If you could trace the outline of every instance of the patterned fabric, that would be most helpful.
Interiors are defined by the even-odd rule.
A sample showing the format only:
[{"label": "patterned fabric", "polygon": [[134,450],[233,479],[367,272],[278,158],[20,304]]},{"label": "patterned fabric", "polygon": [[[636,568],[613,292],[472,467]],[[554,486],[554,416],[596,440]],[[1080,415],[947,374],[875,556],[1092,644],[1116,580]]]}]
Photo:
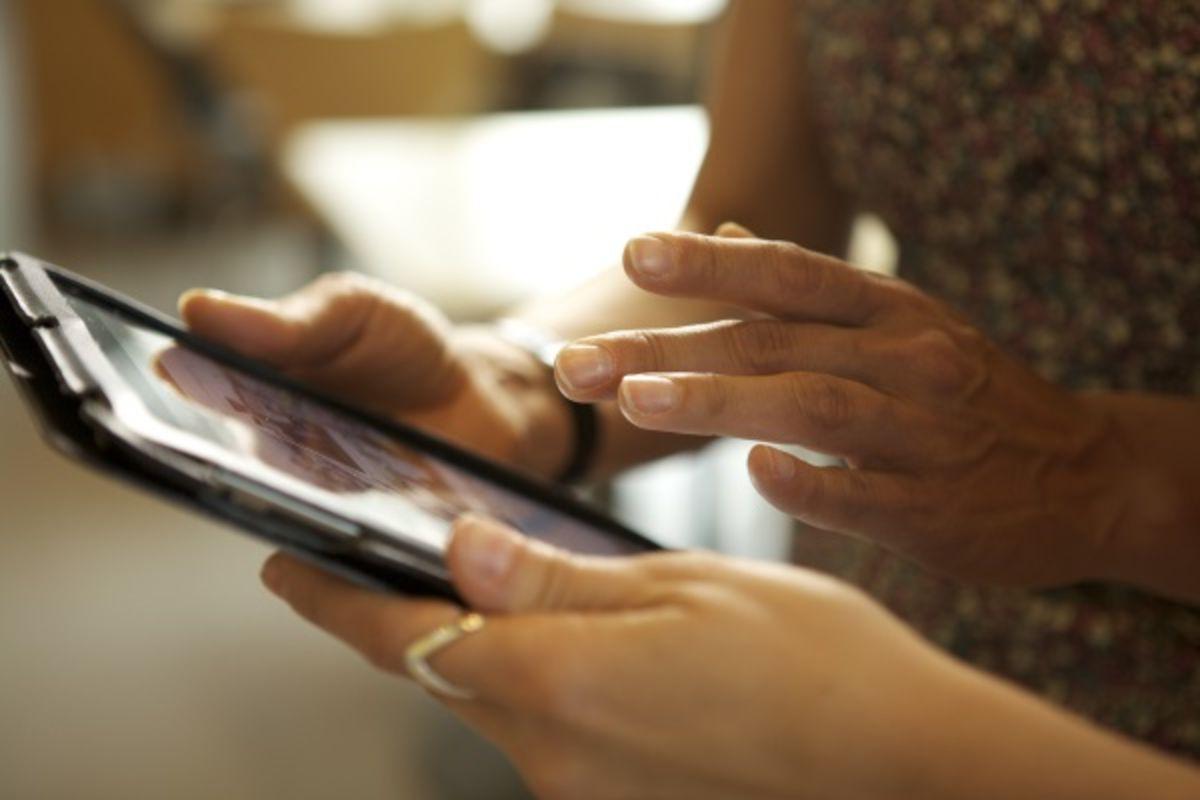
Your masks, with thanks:
[{"label": "patterned fabric", "polygon": [[[839,185],[863,208],[884,218],[900,240],[902,275],[968,314],[1001,345],[1051,379],[1073,387],[1102,387],[1184,394],[1200,393],[1200,2],[1183,0],[801,0],[803,40],[822,141]],[[874,549],[813,533],[797,543],[800,560],[838,573],[867,588],[943,647],[1108,725],[1175,751],[1200,757],[1200,611],[1117,587],[1091,586],[1037,593],[966,588],[934,578]]]}]

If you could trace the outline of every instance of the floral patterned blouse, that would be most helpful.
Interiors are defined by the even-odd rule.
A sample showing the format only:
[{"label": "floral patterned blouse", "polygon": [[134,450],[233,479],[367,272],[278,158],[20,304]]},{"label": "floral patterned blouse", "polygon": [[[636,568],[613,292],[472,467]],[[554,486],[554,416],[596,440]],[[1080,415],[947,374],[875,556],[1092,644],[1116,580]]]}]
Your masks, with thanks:
[{"label": "floral patterned blouse", "polygon": [[[838,183],[861,208],[880,214],[900,240],[902,276],[962,310],[1009,351],[1061,384],[1183,394],[1200,393],[1200,1],[1184,0],[801,0],[802,38],[823,146]],[[800,537],[799,558],[863,585],[946,650],[1121,731],[1178,752],[1200,758],[1200,611],[1117,586],[1093,585],[1041,592],[969,588],[938,579],[869,547],[816,533]]]}]

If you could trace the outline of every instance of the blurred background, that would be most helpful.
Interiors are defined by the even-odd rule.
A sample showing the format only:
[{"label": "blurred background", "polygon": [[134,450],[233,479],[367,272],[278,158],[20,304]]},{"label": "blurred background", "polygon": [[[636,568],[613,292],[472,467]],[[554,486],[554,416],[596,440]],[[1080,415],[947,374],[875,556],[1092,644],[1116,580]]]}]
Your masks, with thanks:
[{"label": "blurred background", "polygon": [[[25,249],[170,311],[179,292],[197,284],[263,295],[280,294],[330,269],[360,269],[425,294],[458,320],[485,319],[519,300],[576,283],[617,260],[627,237],[675,224],[704,151],[707,122],[698,107],[711,35],[724,0],[0,0],[0,250]],[[354,655],[303,626],[258,587],[257,571],[266,549],[71,465],[43,448],[7,380],[0,385],[0,798],[517,798],[526,796],[502,760],[413,688],[369,671]],[[612,491],[614,512],[667,543],[704,545],[768,559],[784,553],[788,528],[750,492],[742,467],[745,445],[731,443],[639,471]],[[864,260],[888,261],[887,240],[866,225]]]}]

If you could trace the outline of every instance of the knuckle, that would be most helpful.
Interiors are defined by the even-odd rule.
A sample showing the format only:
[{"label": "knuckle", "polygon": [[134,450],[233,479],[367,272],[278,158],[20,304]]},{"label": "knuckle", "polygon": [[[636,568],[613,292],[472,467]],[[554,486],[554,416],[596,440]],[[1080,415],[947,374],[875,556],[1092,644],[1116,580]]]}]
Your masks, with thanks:
[{"label": "knuckle", "polygon": [[845,387],[837,380],[822,376],[801,375],[792,377],[789,381],[794,403],[805,419],[820,432],[833,433],[843,430],[853,421],[854,415],[853,403]]},{"label": "knuckle", "polygon": [[824,271],[810,257],[807,251],[791,242],[772,241],[765,244],[763,254],[764,264],[773,283],[774,288],[780,298],[786,298],[819,292],[824,282]]},{"label": "knuckle", "polygon": [[867,479],[861,472],[852,468],[826,468],[815,473],[811,479],[796,487],[790,500],[790,511],[803,519],[812,519],[821,527],[844,533],[852,533],[861,529],[862,523],[871,507],[872,492]]},{"label": "knuckle", "polygon": [[839,516],[843,519],[846,526],[851,529],[857,529],[861,524],[867,511],[874,508],[877,498],[870,482],[864,473],[856,469],[845,469],[842,476],[845,480],[845,489],[839,509]]},{"label": "knuckle", "polygon": [[916,286],[906,281],[893,276],[872,274],[869,279],[890,294],[899,304],[899,309],[926,315],[938,314],[939,302]]},{"label": "knuckle", "polygon": [[645,330],[632,332],[627,341],[618,344],[615,354],[618,364],[618,370],[627,372],[644,371],[657,371],[670,367],[670,361],[663,335]]},{"label": "knuckle", "polygon": [[721,376],[713,375],[704,375],[698,377],[692,385],[699,400],[699,409],[706,417],[717,418],[723,418],[731,411],[732,401],[732,393],[726,382]]},{"label": "knuckle", "polygon": [[366,661],[373,667],[381,671],[393,673],[405,672],[405,646],[396,640],[395,634],[391,627],[380,620],[373,620],[365,622],[358,648]]},{"label": "knuckle", "polygon": [[345,319],[348,324],[359,324],[378,310],[387,294],[386,289],[377,284],[375,280],[359,273],[344,271],[324,275],[316,279],[312,285],[312,293],[316,301],[314,305],[319,315]]},{"label": "knuckle", "polygon": [[820,514],[824,511],[827,497],[827,490],[826,481],[822,473],[818,470],[809,479],[801,481],[795,481],[788,488],[786,495],[768,498],[781,509],[802,519],[806,519],[815,514]]},{"label": "knuckle", "polygon": [[913,372],[927,382],[937,394],[955,396],[967,391],[976,379],[976,373],[967,350],[947,332],[939,329],[931,329],[919,333],[908,342],[904,361]]},{"label": "knuckle", "polygon": [[864,332],[843,336],[838,341],[838,347],[842,349],[844,353],[843,357],[848,363],[857,364],[877,364],[887,348],[879,334],[870,332]]},{"label": "knuckle", "polygon": [[757,320],[738,323],[730,329],[730,335],[727,339],[730,357],[734,363],[743,364],[751,373],[771,373],[781,371],[785,366],[789,355],[793,352],[795,343],[788,327],[783,323],[767,320]]},{"label": "knuckle", "polygon": [[[557,609],[563,605],[571,591],[573,570],[570,562],[571,556],[558,550],[538,546],[526,550],[517,557],[519,562],[514,568],[514,574],[520,574],[526,571],[536,577],[532,587],[531,596],[525,600],[534,608]],[[536,562],[528,564],[533,559],[536,552]]]},{"label": "knuckle", "polygon": [[652,583],[658,583],[684,577],[709,575],[724,564],[720,559],[707,552],[691,550],[663,551],[637,557],[634,561],[637,571]]},{"label": "knuckle", "polygon": [[722,286],[725,273],[721,268],[721,260],[718,248],[706,238],[695,234],[682,234],[674,238],[678,262],[683,268],[683,274],[687,276],[686,283],[704,289],[716,289]]}]

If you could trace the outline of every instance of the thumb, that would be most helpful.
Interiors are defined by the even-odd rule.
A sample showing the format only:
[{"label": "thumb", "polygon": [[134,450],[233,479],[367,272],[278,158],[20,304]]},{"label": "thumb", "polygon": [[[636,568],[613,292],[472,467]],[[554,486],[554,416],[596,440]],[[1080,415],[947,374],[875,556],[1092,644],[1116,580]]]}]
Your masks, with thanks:
[{"label": "thumb", "polygon": [[447,553],[447,560],[457,588],[470,606],[484,612],[518,613],[536,611],[593,610],[624,608],[639,604],[648,592],[649,578],[634,559],[579,556],[553,547],[523,535],[495,521],[468,514],[456,521]]},{"label": "thumb", "polygon": [[278,302],[234,295],[215,290],[194,289],[181,296],[179,303],[180,315],[189,328],[201,337],[226,346],[242,354],[277,365],[284,366],[295,360],[304,340],[302,322],[283,313]]},{"label": "thumb", "polygon": [[450,346],[450,324],[436,309],[420,299],[378,281],[349,273],[329,274],[279,300],[262,300],[206,290],[194,290],[181,297],[180,312],[186,324],[196,333],[352,401],[380,410],[411,409],[443,403],[462,387],[465,378],[461,362]]}]

